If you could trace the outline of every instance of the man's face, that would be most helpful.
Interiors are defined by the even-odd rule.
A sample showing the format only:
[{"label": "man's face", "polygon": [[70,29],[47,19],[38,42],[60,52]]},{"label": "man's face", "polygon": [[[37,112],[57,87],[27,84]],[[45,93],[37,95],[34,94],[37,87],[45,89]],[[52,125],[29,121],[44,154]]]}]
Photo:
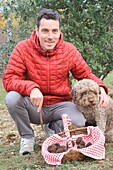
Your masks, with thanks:
[{"label": "man's face", "polygon": [[42,18],[40,22],[40,25],[38,30],[37,31],[37,35],[39,38],[40,44],[42,49],[47,50],[51,50],[55,47],[58,42],[60,35],[60,30],[59,21],[57,20],[51,20],[53,19],[48,20],[44,18]]}]

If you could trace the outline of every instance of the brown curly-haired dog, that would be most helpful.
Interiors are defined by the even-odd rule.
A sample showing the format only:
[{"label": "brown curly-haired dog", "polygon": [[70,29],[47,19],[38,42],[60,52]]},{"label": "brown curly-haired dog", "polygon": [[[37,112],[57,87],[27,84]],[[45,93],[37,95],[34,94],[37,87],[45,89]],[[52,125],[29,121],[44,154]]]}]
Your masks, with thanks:
[{"label": "brown curly-haired dog", "polygon": [[83,79],[83,80],[78,81],[73,87],[71,94],[73,101],[81,112],[83,113],[86,119],[86,125],[90,125],[97,126],[101,129],[105,136],[106,142],[113,142],[113,100],[112,98],[108,96],[109,98],[109,103],[107,107],[103,108],[99,107],[100,94],[100,90],[98,85],[95,81],[87,79]]}]

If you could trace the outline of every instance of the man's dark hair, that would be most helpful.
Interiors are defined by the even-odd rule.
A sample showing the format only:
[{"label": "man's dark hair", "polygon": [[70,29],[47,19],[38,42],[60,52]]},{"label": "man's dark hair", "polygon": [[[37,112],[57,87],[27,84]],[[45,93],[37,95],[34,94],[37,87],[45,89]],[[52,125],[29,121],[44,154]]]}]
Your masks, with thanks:
[{"label": "man's dark hair", "polygon": [[50,19],[54,20],[58,20],[60,24],[60,14],[55,10],[43,8],[39,13],[37,20],[37,25],[38,29],[40,25],[40,21],[43,17],[44,18],[48,20]]}]

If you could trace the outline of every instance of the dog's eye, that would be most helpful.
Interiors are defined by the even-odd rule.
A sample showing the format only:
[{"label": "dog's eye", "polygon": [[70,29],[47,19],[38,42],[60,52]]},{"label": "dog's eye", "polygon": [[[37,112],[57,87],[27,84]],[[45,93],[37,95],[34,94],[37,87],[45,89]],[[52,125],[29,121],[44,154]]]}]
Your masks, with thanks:
[{"label": "dog's eye", "polygon": [[[91,94],[92,93],[96,95],[98,94],[98,92],[93,90],[91,90]],[[99,93],[100,93],[100,92],[99,91]]]},{"label": "dog's eye", "polygon": [[87,94],[85,93],[87,92],[83,92],[82,94],[81,92],[81,97]]},{"label": "dog's eye", "polygon": [[97,92],[96,91],[92,93],[96,94],[94,95],[97,95]]}]

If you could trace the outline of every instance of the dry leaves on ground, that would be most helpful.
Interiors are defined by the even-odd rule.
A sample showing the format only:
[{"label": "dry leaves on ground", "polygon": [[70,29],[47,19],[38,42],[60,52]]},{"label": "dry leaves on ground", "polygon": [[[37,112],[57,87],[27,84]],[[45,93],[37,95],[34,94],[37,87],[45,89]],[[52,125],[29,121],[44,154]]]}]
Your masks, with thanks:
[{"label": "dry leaves on ground", "polygon": [[[12,119],[10,115],[7,111],[6,109],[1,109],[0,112],[0,142],[1,146],[3,144],[8,145],[6,144],[10,145],[8,144],[12,145],[19,142],[20,139],[15,123]],[[45,134],[43,130],[42,132],[41,126],[33,125],[31,123],[31,125],[34,130],[36,139],[37,139],[36,143],[39,145],[42,145],[42,141],[43,142],[45,138]]]}]

